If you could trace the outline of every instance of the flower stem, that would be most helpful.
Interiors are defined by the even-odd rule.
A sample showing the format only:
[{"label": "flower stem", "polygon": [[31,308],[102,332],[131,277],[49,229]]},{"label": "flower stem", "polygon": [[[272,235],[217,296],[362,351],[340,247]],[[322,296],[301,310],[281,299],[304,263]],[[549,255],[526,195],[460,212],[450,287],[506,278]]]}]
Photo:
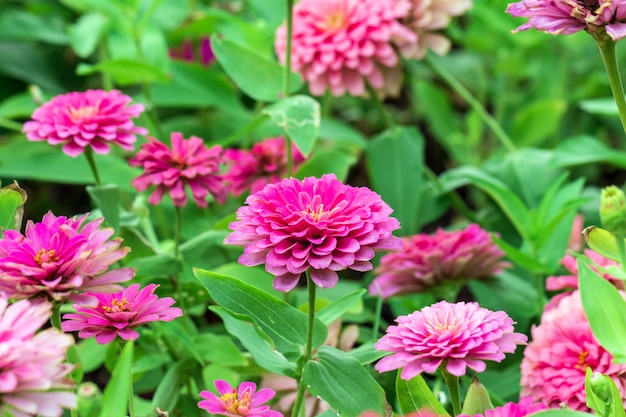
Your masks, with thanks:
[{"label": "flower stem", "polygon": [[444,380],[448,388],[453,409],[453,416],[461,415],[461,405],[460,390],[459,377],[450,374],[444,367],[439,367]]},{"label": "flower stem", "polygon": [[176,259],[180,259],[180,243],[181,239],[182,221],[182,211],[181,207],[175,205],[175,214],[174,237],[174,255]]},{"label": "flower stem", "polygon": [[52,310],[52,314],[50,318],[51,325],[55,328],[61,331],[62,331],[61,324],[61,317],[60,310],[62,303],[56,301],[52,303],[53,307]]},{"label": "flower stem", "polygon": [[396,127],[396,123],[385,108],[383,102],[376,91],[367,80],[365,80],[366,88],[371,98],[374,102],[386,125],[390,128]]},{"label": "flower stem", "polygon": [[93,151],[90,147],[86,147],[84,153],[93,174],[96,185],[98,186],[102,185],[101,179],[100,178],[95,160],[93,155]]},{"label": "flower stem", "polygon": [[620,73],[616,53],[616,42],[607,37],[602,39],[596,39],[608,77],[612,93],[617,106],[621,123],[626,134],[626,101],[624,95],[624,90],[620,75]]},{"label": "flower stem", "polygon": [[[283,99],[288,97],[290,93],[291,63],[292,34],[293,30],[293,10],[294,0],[286,0],[287,9],[286,18],[286,50],[283,79]],[[292,141],[287,132],[285,130],[286,154],[287,159],[286,164],[286,177],[291,177],[293,174],[293,168]]]}]

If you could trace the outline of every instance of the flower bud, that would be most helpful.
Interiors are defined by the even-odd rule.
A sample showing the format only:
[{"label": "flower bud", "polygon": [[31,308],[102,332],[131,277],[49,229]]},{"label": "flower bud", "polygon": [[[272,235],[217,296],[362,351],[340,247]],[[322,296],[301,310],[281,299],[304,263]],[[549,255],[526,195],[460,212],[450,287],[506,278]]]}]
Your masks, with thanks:
[{"label": "flower bud", "polygon": [[603,227],[616,236],[622,238],[626,236],[626,196],[622,190],[615,186],[607,186],[601,192],[600,217]]},{"label": "flower bud", "polygon": [[487,390],[484,385],[479,382],[477,378],[474,378],[467,392],[463,405],[462,413],[471,416],[478,414],[484,415],[486,410],[494,408]]},{"label": "flower bud", "polygon": [[605,403],[610,402],[612,397],[612,388],[611,383],[609,378],[601,373],[597,372],[593,372],[592,376],[588,380],[588,385],[591,390],[599,399]]}]

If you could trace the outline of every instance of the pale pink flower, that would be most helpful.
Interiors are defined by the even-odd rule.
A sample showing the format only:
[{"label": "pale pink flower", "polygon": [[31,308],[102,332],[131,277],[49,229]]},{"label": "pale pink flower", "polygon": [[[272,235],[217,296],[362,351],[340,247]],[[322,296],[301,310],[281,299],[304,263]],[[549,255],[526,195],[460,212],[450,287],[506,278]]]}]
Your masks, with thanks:
[{"label": "pale pink flower", "polygon": [[153,205],[157,205],[162,199],[165,193],[168,192],[175,206],[182,207],[187,203],[186,187],[190,187],[194,201],[198,206],[203,208],[207,207],[206,197],[210,193],[218,203],[224,203],[227,194],[220,171],[220,160],[222,152],[222,146],[216,145],[208,148],[200,137],[192,136],[188,139],[184,139],[181,133],[176,132],[171,134],[171,149],[163,143],[152,137],[148,137],[148,141],[142,146],[137,155],[129,160],[129,165],[143,168],[144,173],[130,182],[139,191],[144,191],[152,186],[156,186],[148,201]]},{"label": "pale pink flower", "polygon": [[234,231],[225,239],[225,243],[244,246],[244,253],[239,259],[240,263],[247,266],[265,264],[265,269],[276,277],[273,283],[275,289],[286,292],[294,288],[305,271],[309,271],[312,281],[321,288],[334,287],[338,280],[337,271],[348,269],[364,272],[372,269],[371,260],[377,250],[399,250],[401,245],[400,239],[392,235],[392,231],[400,227],[398,220],[389,216],[393,211],[376,193],[365,187],[354,187],[342,184],[332,173],[319,178],[309,177],[301,181],[292,177],[275,184],[268,184],[260,191],[247,197],[245,206],[240,207],[237,212],[237,220],[228,226]]},{"label": "pale pink flower", "polygon": [[399,294],[422,292],[446,286],[458,287],[468,279],[486,278],[498,273],[511,264],[502,260],[504,254],[493,242],[489,233],[475,224],[471,224],[466,229],[453,231],[438,230],[434,235],[420,234],[402,238],[403,252],[385,254],[375,271],[377,276],[369,287],[369,294],[387,297]]},{"label": "pale pink flower", "polygon": [[141,104],[126,105],[133,99],[116,90],[109,91],[99,90],[88,90],[84,92],[73,92],[56,96],[35,110],[32,116],[32,120],[25,123],[23,129],[29,141],[46,141],[52,145],[63,144],[63,152],[70,156],[75,157],[84,152],[85,148],[90,147],[96,154],[107,154],[110,150],[110,145],[116,145],[126,150],[133,150],[133,144],[136,140],[136,134],[143,135],[148,133],[147,129],[135,126],[131,118],[137,118],[143,111],[145,107]]},{"label": "pale pink flower", "polygon": [[170,297],[159,298],[154,292],[158,286],[152,283],[140,290],[138,284],[133,284],[125,290],[114,294],[86,293],[87,296],[95,298],[97,305],[73,305],[77,313],[72,313],[63,315],[62,330],[67,331],[79,331],[78,336],[82,338],[89,338],[95,336],[96,341],[102,345],[112,341],[118,336],[124,340],[136,340],[140,334],[133,328],[155,321],[171,321],[183,315],[182,309],[175,307],[170,307],[176,302]]},{"label": "pale pink flower", "polygon": [[[533,397],[524,397],[517,403],[509,402],[501,406],[485,410],[484,414],[476,414],[472,417],[523,417],[539,411],[547,409],[546,405],[538,402],[533,402]],[[461,414],[456,417],[470,417],[468,414]]]},{"label": "pale pink flower", "polygon": [[505,353],[513,353],[517,345],[526,343],[527,339],[526,335],[514,332],[513,321],[504,311],[494,312],[481,307],[475,302],[468,303],[460,302],[454,304],[442,301],[406,316],[401,316],[396,319],[397,325],[389,326],[385,335],[375,345],[375,349],[394,353],[381,359],[375,367],[380,373],[402,368],[401,379],[409,380],[425,371],[431,373],[442,367],[455,376],[465,375],[467,366],[477,372],[483,372],[486,368],[485,360],[500,362],[505,358]]},{"label": "pale pink flower", "polygon": [[532,28],[552,34],[570,34],[585,30],[595,36],[603,36],[604,31],[615,41],[621,39],[626,36],[626,3],[622,0],[595,0],[587,1],[565,0],[523,0],[508,5],[506,12],[512,16],[529,18],[529,20],[514,30],[516,32]]},{"label": "pale pink flower", "polygon": [[580,293],[576,291],[562,298],[556,307],[543,312],[540,324],[531,329],[532,340],[525,349],[521,367],[521,396],[529,396],[551,408],[558,408],[561,403],[574,410],[587,411],[584,385],[587,367],[591,367],[593,371],[605,374],[613,379],[617,386],[622,398],[626,400],[626,364],[614,364],[612,355],[601,346],[593,335],[582,305]]},{"label": "pale pink flower", "polygon": [[73,344],[73,338],[54,328],[48,328],[37,333],[37,330],[46,324],[52,313],[52,305],[46,301],[34,302],[27,300],[18,301],[10,305],[4,296],[0,296],[0,415],[8,414],[15,417],[37,416],[42,417],[61,417],[64,408],[76,409],[76,395],[68,390],[74,386],[67,376],[74,366],[65,362],[67,349]]},{"label": "pale pink flower", "polygon": [[15,230],[5,230],[0,241],[0,291],[12,298],[26,298],[39,295],[46,295],[54,300],[61,301],[71,298],[75,300],[81,299],[77,293],[88,291],[112,292],[122,288],[117,284],[132,279],[135,271],[131,268],[119,268],[106,272],[110,266],[125,256],[130,248],[120,248],[122,238],[109,240],[115,231],[110,228],[100,229],[103,217],[86,223],[87,215],[69,218],[48,212],[39,224],[28,220],[24,235]]},{"label": "pale pink flower", "polygon": [[[309,89],[313,95],[323,95],[327,89],[335,96],[340,96],[346,93],[356,96],[366,95],[366,82],[381,93],[397,95],[402,84],[402,70],[398,54],[394,48],[397,44],[409,45],[417,41],[417,35],[398,20],[407,17],[411,7],[410,0],[302,0],[294,6],[291,65],[293,70],[301,74],[309,84]],[[282,25],[277,29],[275,48],[281,63],[286,63],[286,26]]]},{"label": "pale pink flower", "polygon": [[282,413],[273,410],[267,405],[262,405],[276,396],[273,390],[266,388],[256,391],[256,384],[252,382],[242,382],[237,389],[233,388],[229,383],[223,380],[216,380],[214,384],[220,396],[208,391],[203,391],[199,394],[204,400],[198,402],[198,407],[205,410],[211,414],[224,415],[231,417],[283,417]]},{"label": "pale pink flower", "polygon": [[[228,184],[227,186],[234,196],[239,196],[249,189],[251,193],[259,192],[266,184],[279,182],[285,176],[287,169],[287,157],[285,137],[276,137],[266,139],[254,144],[250,150],[225,149],[223,158],[228,170],[224,176],[224,181]],[[303,161],[304,157],[296,147],[292,145],[292,157],[294,172]]]}]

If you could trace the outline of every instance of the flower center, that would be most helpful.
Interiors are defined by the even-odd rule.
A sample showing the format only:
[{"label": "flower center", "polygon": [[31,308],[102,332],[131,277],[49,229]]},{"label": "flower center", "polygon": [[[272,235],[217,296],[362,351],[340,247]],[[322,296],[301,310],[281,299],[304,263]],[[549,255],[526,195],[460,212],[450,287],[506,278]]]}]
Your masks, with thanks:
[{"label": "flower center", "polygon": [[244,415],[240,411],[248,411],[251,404],[251,397],[249,391],[250,390],[246,390],[241,398],[238,398],[237,392],[234,390],[221,396],[221,399],[224,403],[227,412],[231,414],[238,415]]},{"label": "flower center", "polygon": [[579,353],[578,363],[573,367],[575,368],[586,372],[586,368],[590,366],[589,365],[586,361],[589,354],[589,352],[587,351],[583,351]]},{"label": "flower center", "polygon": [[69,116],[72,121],[76,123],[83,122],[98,114],[98,108],[93,106],[86,106],[77,108],[70,107],[69,112]]},{"label": "flower center", "polygon": [[314,209],[311,205],[307,206],[307,209],[303,211],[304,216],[309,216],[316,222],[320,221],[324,216],[325,218],[326,213],[324,210],[324,204],[320,204],[315,208]]},{"label": "flower center", "polygon": [[110,313],[127,312],[131,311],[131,309],[128,302],[126,298],[122,298],[121,300],[114,298],[111,302],[111,306],[107,306],[103,305],[102,308],[106,313]]},{"label": "flower center", "polygon": [[55,262],[59,260],[59,256],[56,256],[56,251],[53,249],[47,250],[43,248],[37,252],[37,253],[34,258],[34,261],[40,266],[44,263],[46,263]]}]

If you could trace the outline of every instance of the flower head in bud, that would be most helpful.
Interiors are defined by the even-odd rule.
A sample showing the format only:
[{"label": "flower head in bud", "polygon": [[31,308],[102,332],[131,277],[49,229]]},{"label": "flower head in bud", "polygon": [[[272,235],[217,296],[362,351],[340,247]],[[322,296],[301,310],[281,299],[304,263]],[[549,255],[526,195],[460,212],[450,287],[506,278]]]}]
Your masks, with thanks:
[{"label": "flower head in bud", "polygon": [[612,387],[613,383],[611,378],[599,372],[593,372],[589,369],[587,373],[586,384],[586,390],[589,391],[589,390],[602,401],[606,403],[610,402],[612,398]]},{"label": "flower head in bud", "polygon": [[603,189],[601,193],[600,213],[600,217],[603,227],[616,236],[623,237],[626,235],[626,196],[622,190],[615,186],[608,186]]}]

